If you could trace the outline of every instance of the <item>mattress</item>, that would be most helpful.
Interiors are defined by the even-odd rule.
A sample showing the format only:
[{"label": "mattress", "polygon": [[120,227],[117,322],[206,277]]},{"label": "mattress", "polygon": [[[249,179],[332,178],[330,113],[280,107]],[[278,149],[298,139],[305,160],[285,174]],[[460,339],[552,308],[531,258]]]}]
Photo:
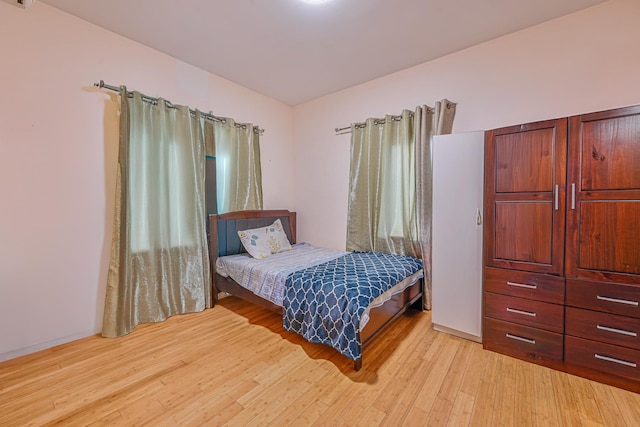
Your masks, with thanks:
[{"label": "mattress", "polygon": [[[245,253],[221,257],[217,259],[215,268],[217,273],[224,277],[229,277],[240,285],[255,294],[277,305],[282,306],[285,290],[286,279],[291,273],[331,261],[348,253],[343,251],[317,247],[307,243],[293,244],[290,251],[282,252],[263,259],[256,259]],[[414,284],[423,276],[423,269],[406,278],[376,298],[366,309],[360,321],[360,331],[365,327],[369,319],[370,310],[383,304],[394,296]]]}]

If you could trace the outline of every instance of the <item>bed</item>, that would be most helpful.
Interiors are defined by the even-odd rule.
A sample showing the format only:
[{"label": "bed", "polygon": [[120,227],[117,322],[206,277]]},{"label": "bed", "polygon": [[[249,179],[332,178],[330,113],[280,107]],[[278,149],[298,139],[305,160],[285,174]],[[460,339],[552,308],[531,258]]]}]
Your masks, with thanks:
[{"label": "bed", "polygon": [[[309,342],[319,342],[331,345],[346,356],[354,360],[354,368],[357,372],[362,366],[362,349],[395,319],[411,307],[422,311],[422,296],[423,276],[420,261],[409,257],[398,257],[382,254],[333,251],[304,243],[296,244],[296,213],[285,210],[261,210],[257,211],[241,211],[209,216],[209,249],[212,272],[212,307],[217,303],[218,293],[224,292],[260,306],[283,314],[283,328],[303,335]],[[377,257],[374,261],[387,263],[385,268],[398,276],[391,287],[371,301],[365,300],[366,308],[353,315],[353,321],[357,328],[356,332],[342,324],[342,348],[334,344],[339,340],[331,330],[331,343],[328,336],[324,339],[317,339],[317,331],[300,330],[296,315],[302,310],[295,301],[299,292],[307,292],[299,299],[303,300],[315,297],[310,289],[313,277],[320,287],[327,288],[327,277],[335,279],[350,262],[371,262],[370,257]],[[277,219],[293,249],[268,258],[269,262],[253,259],[248,255],[238,235],[238,231],[271,226]],[[248,283],[244,283],[244,276],[261,275],[253,269],[264,268],[261,264],[287,265],[274,276],[286,276],[286,283],[280,294],[269,287],[271,293],[257,292]],[[233,279],[234,262],[249,265],[251,273],[238,276],[240,266]],[[369,278],[360,276],[357,280],[353,277],[345,278],[345,282],[368,283]],[[294,258],[298,260],[294,271],[285,258]],[[301,258],[318,260],[310,266],[303,265]],[[368,268],[356,267],[360,274],[367,274]],[[348,315],[342,312],[339,317],[349,319]],[[291,274],[286,273],[288,268],[292,269]],[[341,289],[342,285],[336,285],[335,289]],[[303,315],[308,318],[308,309]],[[351,298],[343,295],[337,298]],[[361,286],[352,283],[348,286]]]}]

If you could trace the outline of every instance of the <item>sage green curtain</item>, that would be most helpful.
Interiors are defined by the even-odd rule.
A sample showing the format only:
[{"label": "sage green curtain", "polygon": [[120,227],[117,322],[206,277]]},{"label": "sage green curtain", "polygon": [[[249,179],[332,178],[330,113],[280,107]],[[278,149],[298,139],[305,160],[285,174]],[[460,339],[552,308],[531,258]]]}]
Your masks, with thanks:
[{"label": "sage green curtain", "polygon": [[350,186],[347,225],[347,250],[372,251],[420,257],[420,249],[417,240],[415,185],[415,153],[414,114],[408,110],[404,110],[400,116],[387,115],[384,119],[368,119],[364,125],[352,125],[351,134],[351,153]]},{"label": "sage green curtain", "polygon": [[431,108],[425,105],[417,107],[414,114],[415,132],[416,166],[416,201],[418,238],[424,271],[423,307],[429,311],[432,307],[432,276],[431,272],[432,258],[432,197],[433,189],[432,136],[451,133],[456,110],[456,104],[445,99],[436,103],[435,108]]},{"label": "sage green curtain", "polygon": [[208,306],[210,299],[210,285],[209,262],[206,239],[204,186],[205,180],[205,150],[200,111],[192,115],[186,106],[171,106],[161,98],[155,103],[144,100],[139,92],[127,92],[123,86],[120,94],[121,102],[119,163],[116,188],[117,192],[110,267],[108,275],[103,328],[103,336],[114,337],[129,333],[137,324],[162,321],[173,315],[204,310]]},{"label": "sage green curtain", "polygon": [[450,133],[455,115],[456,104],[443,99],[433,108],[421,105],[413,112],[404,110],[400,116],[387,116],[383,119],[369,119],[363,124],[352,124],[351,129],[351,161],[349,198],[347,224],[347,250],[373,251],[405,255],[422,258],[425,272],[423,303],[425,309],[431,309],[431,266],[432,160],[431,148],[433,135]]},{"label": "sage green curtain", "polygon": [[220,120],[205,124],[205,132],[207,136],[207,152],[215,154],[217,174],[217,205],[219,213],[242,210],[258,210],[263,208],[262,181],[259,140],[260,135],[257,127],[246,123],[236,123],[232,118],[223,118]]}]

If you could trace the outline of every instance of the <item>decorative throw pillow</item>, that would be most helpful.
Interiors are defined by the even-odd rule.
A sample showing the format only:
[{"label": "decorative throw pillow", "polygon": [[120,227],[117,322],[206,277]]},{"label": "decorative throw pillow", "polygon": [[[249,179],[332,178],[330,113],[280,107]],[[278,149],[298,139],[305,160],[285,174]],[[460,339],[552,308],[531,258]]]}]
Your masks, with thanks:
[{"label": "decorative throw pillow", "polygon": [[278,219],[271,225],[260,228],[238,231],[238,235],[244,247],[251,256],[257,259],[261,259],[280,252],[291,250],[291,246],[283,229],[280,219]]}]

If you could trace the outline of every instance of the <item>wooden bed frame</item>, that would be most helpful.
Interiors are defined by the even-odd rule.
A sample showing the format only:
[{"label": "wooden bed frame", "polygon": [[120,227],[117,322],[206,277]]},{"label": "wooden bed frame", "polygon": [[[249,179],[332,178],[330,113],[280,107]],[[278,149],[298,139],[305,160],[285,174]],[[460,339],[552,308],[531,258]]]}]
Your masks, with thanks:
[{"label": "wooden bed frame", "polygon": [[[244,288],[230,278],[221,276],[214,271],[217,257],[245,252],[236,231],[271,225],[277,218],[281,220],[285,232],[291,243],[296,243],[296,213],[285,210],[254,210],[252,211],[241,211],[215,215],[209,215],[209,249],[212,274],[212,307],[216,304],[219,292],[224,292],[271,310],[282,313],[282,308]],[[361,339],[363,348],[389,324],[411,307],[422,310],[422,298],[423,280],[421,279],[403,291],[395,295],[381,306],[371,309],[369,314],[370,320],[361,332]],[[357,372],[362,366],[362,360],[354,360],[354,368]]]}]

